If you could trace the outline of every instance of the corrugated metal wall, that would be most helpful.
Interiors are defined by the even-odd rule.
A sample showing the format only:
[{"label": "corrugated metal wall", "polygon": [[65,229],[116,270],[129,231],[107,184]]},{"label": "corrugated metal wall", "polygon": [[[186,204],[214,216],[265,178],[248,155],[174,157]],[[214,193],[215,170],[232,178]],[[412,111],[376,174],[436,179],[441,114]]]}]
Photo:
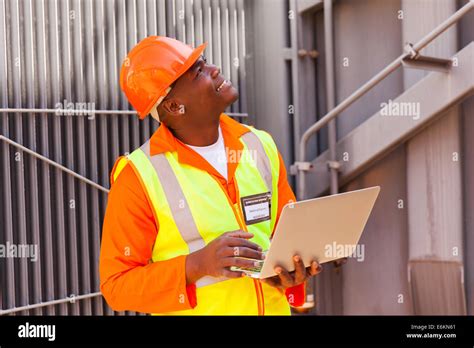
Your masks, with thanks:
[{"label": "corrugated metal wall", "polygon": [[[118,155],[131,151],[150,137],[158,125],[150,118],[140,123],[132,112],[102,113],[70,116],[36,111],[0,112],[0,134],[15,142],[0,141],[0,245],[38,245],[38,262],[32,262],[32,258],[0,257],[0,306],[2,310],[99,292],[98,262],[102,221],[106,205],[110,170]],[[100,110],[131,110],[117,83],[122,59],[139,40],[150,35],[164,35],[177,38],[194,46],[208,40],[210,46],[205,54],[210,61],[222,67],[223,74],[239,87],[240,99],[228,112],[246,113],[245,64],[245,24],[243,0],[0,0],[0,108],[57,109],[82,108]],[[64,302],[17,313],[22,314],[58,314],[62,315],[113,314],[100,295],[84,299]],[[20,144],[79,174],[75,176],[24,151],[14,143]],[[98,184],[94,186],[82,180],[80,175]]]}]

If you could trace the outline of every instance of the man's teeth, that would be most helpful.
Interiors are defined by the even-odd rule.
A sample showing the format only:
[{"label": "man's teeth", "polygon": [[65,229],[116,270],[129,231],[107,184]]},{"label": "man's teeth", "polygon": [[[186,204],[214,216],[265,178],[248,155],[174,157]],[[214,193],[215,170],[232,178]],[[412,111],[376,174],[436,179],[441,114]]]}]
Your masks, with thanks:
[{"label": "man's teeth", "polygon": [[217,89],[218,93],[222,88],[227,82],[227,80],[224,80],[219,86]]}]

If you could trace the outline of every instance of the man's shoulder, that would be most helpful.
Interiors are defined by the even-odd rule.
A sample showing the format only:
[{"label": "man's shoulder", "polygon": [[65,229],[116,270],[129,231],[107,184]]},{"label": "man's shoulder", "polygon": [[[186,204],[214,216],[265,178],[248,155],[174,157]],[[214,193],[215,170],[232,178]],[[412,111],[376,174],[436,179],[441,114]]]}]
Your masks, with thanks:
[{"label": "man's shoulder", "polygon": [[117,159],[113,169],[112,170],[110,175],[111,177],[111,190],[117,191],[128,190],[135,190],[141,186],[132,164],[130,160],[126,156],[122,156]]}]

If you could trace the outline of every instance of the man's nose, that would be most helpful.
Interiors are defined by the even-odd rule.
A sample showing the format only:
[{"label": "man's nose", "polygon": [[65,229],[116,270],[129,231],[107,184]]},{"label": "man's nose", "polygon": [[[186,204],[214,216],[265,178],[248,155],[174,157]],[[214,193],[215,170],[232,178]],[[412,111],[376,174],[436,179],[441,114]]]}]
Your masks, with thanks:
[{"label": "man's nose", "polygon": [[220,73],[220,68],[214,65],[210,65],[211,69],[212,69],[211,72],[211,76],[213,79],[217,78]]}]

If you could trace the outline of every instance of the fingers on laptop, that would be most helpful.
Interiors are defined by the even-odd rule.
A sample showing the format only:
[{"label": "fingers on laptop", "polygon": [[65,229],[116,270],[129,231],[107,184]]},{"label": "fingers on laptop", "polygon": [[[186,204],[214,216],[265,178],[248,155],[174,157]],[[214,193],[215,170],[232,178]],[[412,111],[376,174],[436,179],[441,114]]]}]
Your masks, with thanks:
[{"label": "fingers on laptop", "polygon": [[310,267],[308,267],[307,272],[308,272],[308,276],[313,276],[319,274],[322,270],[322,265],[320,265],[317,261],[313,260],[311,263]]},{"label": "fingers on laptop", "polygon": [[287,270],[282,267],[278,266],[275,269],[275,271],[279,277],[281,282],[281,285],[285,288],[291,287],[294,286],[294,280],[293,278]]},{"label": "fingers on laptop", "polygon": [[307,276],[306,269],[304,265],[304,263],[299,255],[295,255],[293,258],[295,267],[295,277],[294,281],[295,285],[297,285],[302,283],[306,280]]}]

